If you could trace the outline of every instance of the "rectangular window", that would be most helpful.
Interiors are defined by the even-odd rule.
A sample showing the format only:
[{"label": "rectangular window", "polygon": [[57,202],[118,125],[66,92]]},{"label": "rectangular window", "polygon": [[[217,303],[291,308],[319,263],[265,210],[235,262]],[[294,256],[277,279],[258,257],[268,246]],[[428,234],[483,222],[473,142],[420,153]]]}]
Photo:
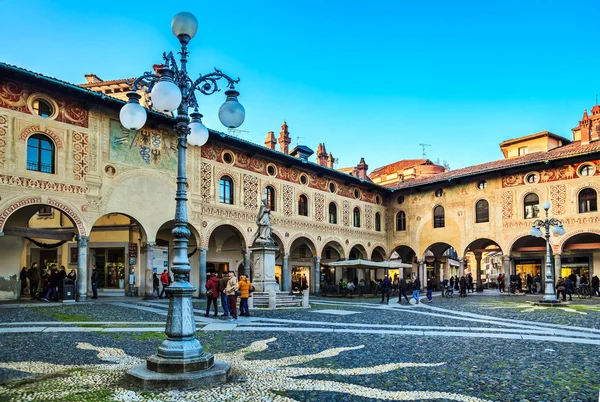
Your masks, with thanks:
[{"label": "rectangular window", "polygon": [[528,154],[528,147],[526,146],[524,147],[519,147],[518,150],[518,156],[523,156]]},{"label": "rectangular window", "polygon": [[538,218],[539,214],[539,204],[534,204],[536,205],[526,205],[525,208],[525,219],[529,219]]}]

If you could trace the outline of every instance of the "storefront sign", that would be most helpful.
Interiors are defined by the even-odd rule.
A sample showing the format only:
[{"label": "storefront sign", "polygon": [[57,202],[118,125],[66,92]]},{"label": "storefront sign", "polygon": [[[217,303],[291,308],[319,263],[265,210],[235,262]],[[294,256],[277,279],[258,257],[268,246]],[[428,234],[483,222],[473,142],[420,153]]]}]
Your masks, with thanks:
[{"label": "storefront sign", "polygon": [[137,243],[129,243],[128,249],[129,251],[129,257],[132,258],[137,258],[138,251],[137,247],[138,247]]}]

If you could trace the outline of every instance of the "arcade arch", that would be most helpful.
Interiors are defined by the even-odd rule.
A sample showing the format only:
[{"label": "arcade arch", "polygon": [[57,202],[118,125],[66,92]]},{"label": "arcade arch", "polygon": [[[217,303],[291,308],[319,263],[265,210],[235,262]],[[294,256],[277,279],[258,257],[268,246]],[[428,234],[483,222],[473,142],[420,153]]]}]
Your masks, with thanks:
[{"label": "arcade arch", "polygon": [[[302,278],[305,276],[310,293],[318,293],[320,288],[320,257],[317,257],[317,253],[315,244],[312,240],[305,236],[300,236],[292,240],[289,249],[289,263],[291,286],[291,292],[300,292],[302,287]],[[319,277],[317,281],[317,274]]]},{"label": "arcade arch", "polygon": [[484,282],[488,286],[492,283],[497,283],[496,279],[503,269],[502,262],[503,253],[501,247],[493,240],[486,238],[473,240],[465,249],[464,254],[466,269],[465,273],[471,273],[476,284],[477,291],[482,291],[484,287]]}]

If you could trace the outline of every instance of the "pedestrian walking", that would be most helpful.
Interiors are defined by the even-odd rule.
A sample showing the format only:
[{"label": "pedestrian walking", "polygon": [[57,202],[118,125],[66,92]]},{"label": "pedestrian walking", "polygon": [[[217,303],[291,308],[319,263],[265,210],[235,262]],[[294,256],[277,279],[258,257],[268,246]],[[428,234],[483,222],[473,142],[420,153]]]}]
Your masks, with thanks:
[{"label": "pedestrian walking", "polygon": [[557,288],[556,286],[557,292],[557,298],[561,298],[560,297],[562,293],[562,300],[565,301],[566,301],[566,286],[565,281],[563,278],[559,278],[557,282]]},{"label": "pedestrian walking", "polygon": [[28,283],[27,284],[28,276],[27,268],[25,265],[20,272],[21,289],[21,293],[19,294],[23,295],[27,287]]},{"label": "pedestrian walking", "polygon": [[434,289],[435,285],[434,277],[428,277],[426,285],[427,291],[426,295],[429,303],[433,302],[432,301],[432,293]]},{"label": "pedestrian walking", "polygon": [[238,285],[237,280],[235,276],[233,271],[229,271],[229,279],[226,287],[224,292],[226,293],[228,299],[228,303],[229,311],[231,315],[230,321],[237,321],[237,303]]},{"label": "pedestrian walking", "polygon": [[413,282],[413,297],[416,301],[416,304],[419,304],[419,302],[420,296],[419,298],[420,293],[420,289],[421,285],[420,281],[418,277],[417,276]]},{"label": "pedestrian walking", "polygon": [[91,299],[97,299],[98,297],[97,292],[99,277],[99,275],[97,271],[96,265],[93,265],[92,268],[91,282],[93,295]]},{"label": "pedestrian walking", "polygon": [[597,275],[594,275],[592,278],[591,282],[592,286],[592,296],[599,296],[600,298],[600,281]]},{"label": "pedestrian walking", "polygon": [[223,276],[219,279],[219,283],[218,292],[220,296],[221,300],[221,304],[223,311],[222,317],[227,318],[230,313],[228,303],[228,299],[225,290],[229,281],[229,276],[227,271],[223,271]]},{"label": "pedestrian walking", "polygon": [[500,293],[504,293],[505,285],[505,278],[503,274],[499,274],[497,278],[497,282],[499,291]]},{"label": "pedestrian walking", "polygon": [[449,286],[453,288],[454,288],[454,282],[455,280],[453,276],[451,276],[449,282]]},{"label": "pedestrian walking", "polygon": [[468,288],[470,292],[474,292],[474,288],[473,284],[474,284],[472,275],[470,272],[467,277],[467,280]]},{"label": "pedestrian walking", "polygon": [[165,269],[161,275],[160,280],[162,285],[162,289],[159,295],[159,298],[162,299],[164,294],[166,293],[166,288],[169,286],[170,282],[170,278],[168,274],[168,271]]},{"label": "pedestrian walking", "polygon": [[217,300],[219,296],[218,287],[219,289],[219,281],[216,277],[216,274],[209,274],[209,278],[205,284],[207,301],[207,305],[206,310],[205,317],[208,317],[210,313],[211,303],[214,307],[214,317],[218,317],[218,311]]},{"label": "pedestrian walking", "polygon": [[153,274],[152,281],[153,279],[153,290],[152,294],[156,293],[156,296],[159,297],[160,295],[160,289],[159,291],[160,281],[158,275],[155,271]]},{"label": "pedestrian walking", "polygon": [[307,279],[305,274],[302,274],[301,280],[300,283],[300,287],[302,291],[307,290],[308,288],[308,284]]},{"label": "pedestrian walking", "polygon": [[241,277],[238,283],[238,289],[240,293],[240,315],[250,317],[248,306],[248,299],[251,295],[251,290],[252,286],[250,282],[245,275],[241,275]]},{"label": "pedestrian walking", "polygon": [[442,297],[445,297],[446,295],[447,288],[449,283],[449,281],[448,279],[444,279],[441,284],[442,290]]},{"label": "pedestrian walking", "polygon": [[454,282],[454,290],[457,291],[459,290],[459,279],[457,275],[456,275],[454,279],[455,279]]},{"label": "pedestrian walking", "polygon": [[[570,276],[566,278],[565,283],[565,289],[566,293],[569,297],[569,300],[572,301],[573,287],[574,283],[571,278],[571,276]],[[566,300],[566,296],[563,300],[565,301]]]},{"label": "pedestrian walking", "polygon": [[464,277],[466,276],[462,276],[460,279],[459,283],[460,289],[460,297],[466,297],[467,295],[467,289],[468,283],[466,278]]},{"label": "pedestrian walking", "polygon": [[30,296],[32,300],[36,298],[38,287],[40,280],[40,273],[37,262],[34,262],[30,268],[27,273],[30,283]]},{"label": "pedestrian walking", "polygon": [[388,298],[386,300],[386,304],[389,304],[389,297],[391,289],[391,282],[387,274],[386,274],[381,284],[381,300],[380,304],[384,304],[384,298]]},{"label": "pedestrian walking", "polygon": [[408,298],[407,297],[407,292],[408,286],[406,281],[404,278],[400,278],[399,281],[399,296],[398,303],[402,304],[402,297],[404,297],[407,302],[407,304],[411,304]]},{"label": "pedestrian walking", "polygon": [[58,296],[58,289],[59,279],[58,272],[55,265],[53,265],[50,270],[49,277],[49,282],[48,289],[45,296],[45,301],[53,300],[53,301],[57,300]]}]

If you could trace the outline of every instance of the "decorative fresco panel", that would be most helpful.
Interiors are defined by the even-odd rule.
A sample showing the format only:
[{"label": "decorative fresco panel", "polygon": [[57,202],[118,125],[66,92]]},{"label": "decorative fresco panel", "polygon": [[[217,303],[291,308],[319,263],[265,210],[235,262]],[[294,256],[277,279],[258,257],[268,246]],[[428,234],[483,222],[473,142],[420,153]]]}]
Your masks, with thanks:
[{"label": "decorative fresco panel", "polygon": [[324,221],[325,219],[324,209],[325,203],[325,198],[324,194],[320,193],[315,193],[314,197],[315,199],[315,219],[318,221]]},{"label": "decorative fresco panel", "polygon": [[244,204],[244,208],[248,210],[257,210],[258,208],[257,197],[258,199],[258,180],[257,176],[243,174],[243,182]]},{"label": "decorative fresco panel", "polygon": [[162,131],[143,129],[135,131],[124,129],[118,121],[111,120],[110,125],[110,160],[116,162],[138,167],[152,167],[170,172],[176,175],[177,167],[177,140],[174,136]]},{"label": "decorative fresco panel", "polygon": [[552,213],[555,214],[560,215],[565,213],[566,195],[566,185],[562,184],[552,185],[550,188],[551,197]]},{"label": "decorative fresco panel", "polygon": [[294,211],[293,210],[293,187],[290,185],[285,185],[284,183],[283,188],[283,206],[284,206],[283,210],[285,215],[288,216],[292,216]]},{"label": "decorative fresco panel", "polygon": [[503,220],[507,220],[512,218],[513,202],[512,192],[510,191],[506,191],[502,193],[502,216]]},{"label": "decorative fresco panel", "polygon": [[211,196],[212,174],[212,169],[210,164],[206,163],[202,163],[200,182],[201,180],[201,196],[204,202],[211,202]]},{"label": "decorative fresco panel", "polygon": [[8,118],[4,115],[0,115],[0,168],[4,166],[5,158],[6,147],[8,131]]},{"label": "decorative fresco panel", "polygon": [[52,191],[75,194],[87,194],[88,191],[87,187],[68,184],[52,182],[44,180],[41,180],[0,174],[0,185],[8,185],[27,188],[37,189],[47,191]]},{"label": "decorative fresco panel", "polygon": [[368,230],[372,230],[373,228],[373,211],[371,206],[366,206],[365,209],[365,228]]},{"label": "decorative fresco panel", "polygon": [[[539,183],[551,182],[565,180],[575,179],[579,177],[577,174],[579,167],[582,163],[576,163],[555,168],[545,169],[538,171],[539,175]],[[503,177],[502,182],[502,187],[504,188],[529,184],[525,181],[526,176],[530,173],[526,172],[527,173],[519,173]],[[595,176],[600,175],[600,160],[587,161],[597,165],[594,174]]]},{"label": "decorative fresco panel", "polygon": [[349,226],[350,224],[350,205],[349,201],[344,200],[343,203],[343,225],[345,226]]},{"label": "decorative fresco panel", "polygon": [[[12,81],[2,80],[0,83],[0,107],[28,114],[32,114],[27,105],[29,95],[40,92],[35,88]],[[58,114],[55,120],[61,122],[87,128],[88,126],[88,111],[84,109],[81,103],[72,99],[58,96],[50,96],[58,104]]]},{"label": "decorative fresco panel", "polygon": [[73,132],[73,147],[74,169],[74,176],[75,180],[85,181],[88,171],[88,135],[84,133]]}]

